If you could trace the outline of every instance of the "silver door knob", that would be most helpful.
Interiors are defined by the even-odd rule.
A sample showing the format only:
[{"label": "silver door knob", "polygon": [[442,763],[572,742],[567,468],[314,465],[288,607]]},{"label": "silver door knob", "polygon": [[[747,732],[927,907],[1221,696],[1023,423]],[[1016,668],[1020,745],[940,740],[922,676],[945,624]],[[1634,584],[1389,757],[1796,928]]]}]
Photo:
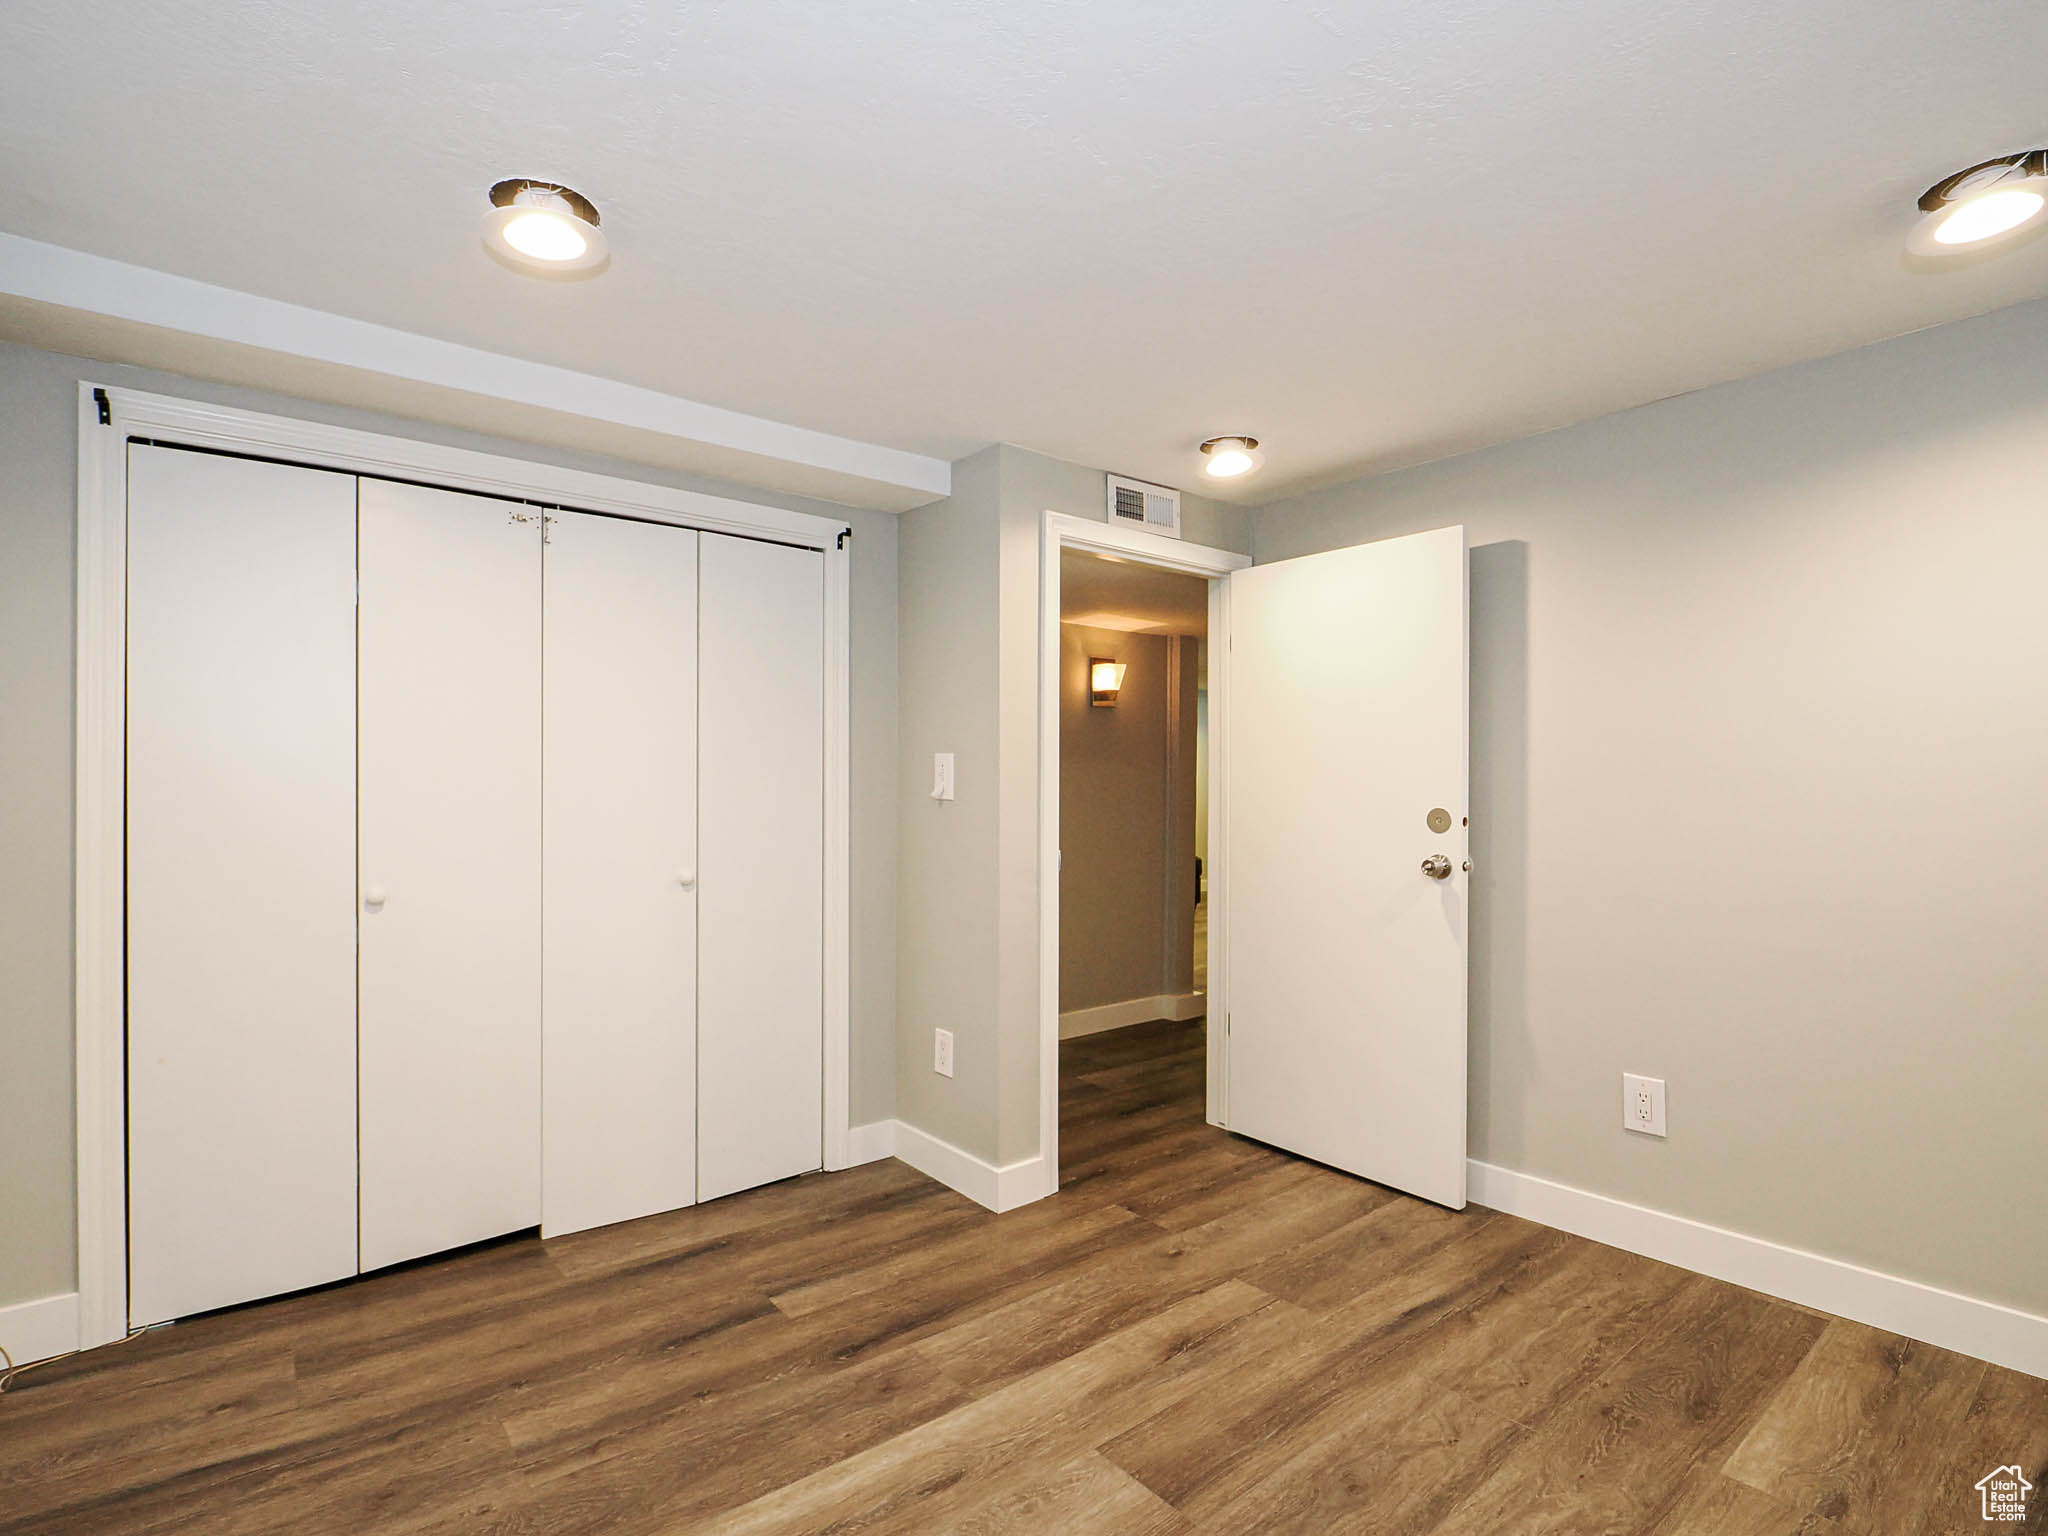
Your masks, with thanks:
[{"label": "silver door knob", "polygon": [[1440,854],[1432,854],[1421,861],[1421,872],[1433,879],[1441,881],[1448,878],[1452,872],[1452,864],[1447,856]]}]

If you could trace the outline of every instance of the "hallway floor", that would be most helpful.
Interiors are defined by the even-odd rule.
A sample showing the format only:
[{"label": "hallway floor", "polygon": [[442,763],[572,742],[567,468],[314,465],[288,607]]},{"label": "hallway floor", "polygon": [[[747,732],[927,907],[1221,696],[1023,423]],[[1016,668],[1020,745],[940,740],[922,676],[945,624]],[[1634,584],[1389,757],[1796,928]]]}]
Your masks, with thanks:
[{"label": "hallway floor", "polygon": [[1942,1536],[1985,1527],[1973,1484],[2014,1461],[2048,1488],[2048,1384],[1473,1207],[1456,1215],[1226,1135],[1202,1123],[1202,1024],[1143,1024],[1062,1047],[1063,1193],[998,1219],[896,1162],[790,1182],[663,1217],[548,1242],[520,1239],[309,1295],[212,1316],[27,1373],[0,1400],[0,1531],[12,1533],[334,1533],[1029,1532],[1037,1536],[1243,1531],[1691,1536]]}]

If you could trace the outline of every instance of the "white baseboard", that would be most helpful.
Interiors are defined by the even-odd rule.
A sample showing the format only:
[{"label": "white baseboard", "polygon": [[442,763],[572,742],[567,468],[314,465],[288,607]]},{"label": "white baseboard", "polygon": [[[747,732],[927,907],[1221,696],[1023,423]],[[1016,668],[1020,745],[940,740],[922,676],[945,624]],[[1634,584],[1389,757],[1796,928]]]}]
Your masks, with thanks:
[{"label": "white baseboard", "polygon": [[0,1308],[0,1344],[17,1365],[73,1352],[79,1348],[79,1299],[76,1292],[50,1296]]},{"label": "white baseboard", "polygon": [[1161,1019],[1183,1021],[1201,1017],[1206,1009],[1206,994],[1201,992],[1143,997],[1061,1013],[1059,1017],[1059,1038],[1070,1039]]},{"label": "white baseboard", "polygon": [[895,1154],[895,1135],[897,1122],[893,1118],[849,1127],[847,1148],[848,1158],[845,1166],[851,1168],[891,1157]]},{"label": "white baseboard", "polygon": [[1777,1297],[2048,1379],[2048,1318],[1493,1165],[1473,1160],[1468,1163],[1469,1198],[1472,1202]]},{"label": "white baseboard", "polygon": [[1030,1203],[1052,1192],[1046,1186],[1043,1158],[1038,1155],[999,1167],[900,1120],[892,1122],[895,1157],[984,1206],[999,1213]]}]

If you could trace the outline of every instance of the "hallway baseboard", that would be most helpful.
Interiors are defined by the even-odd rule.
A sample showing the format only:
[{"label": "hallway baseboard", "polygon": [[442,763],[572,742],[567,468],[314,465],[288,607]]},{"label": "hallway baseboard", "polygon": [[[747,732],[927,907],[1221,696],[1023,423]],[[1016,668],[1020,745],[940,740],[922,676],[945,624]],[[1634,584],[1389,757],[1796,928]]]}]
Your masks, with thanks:
[{"label": "hallway baseboard", "polygon": [[1169,994],[1143,997],[1061,1013],[1059,1017],[1060,1039],[1076,1038],[1156,1020],[1186,1021],[1201,1017],[1206,1012],[1206,994],[1201,991],[1177,995]]}]

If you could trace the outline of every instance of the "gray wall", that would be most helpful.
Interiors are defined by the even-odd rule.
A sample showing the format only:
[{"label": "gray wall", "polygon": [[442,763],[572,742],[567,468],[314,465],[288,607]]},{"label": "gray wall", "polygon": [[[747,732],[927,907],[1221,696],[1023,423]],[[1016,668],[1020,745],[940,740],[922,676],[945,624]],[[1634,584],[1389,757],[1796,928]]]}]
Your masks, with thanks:
[{"label": "gray wall", "polygon": [[576,467],[845,519],[853,525],[852,918],[852,1106],[856,1123],[893,1114],[895,1033],[896,665],[896,518],[559,449],[550,449],[0,344],[0,654],[0,1074],[8,1109],[0,1118],[0,1306],[75,1287],[71,974],[73,705],[72,679],[77,381],[80,377]]},{"label": "gray wall", "polygon": [[[995,1156],[996,1038],[993,1025],[996,985],[997,700],[995,615],[999,450],[993,448],[955,465],[951,498],[902,515],[899,525],[900,768],[899,807],[897,1116],[986,1160]],[[933,753],[952,752],[956,763],[956,799],[943,803],[930,798]],[[939,1027],[955,1032],[955,1074],[950,1080],[932,1071],[932,1032]]]},{"label": "gray wall", "polygon": [[[2048,538],[2048,304],[2033,304],[1417,469],[1269,505],[1255,516],[1255,553],[1261,562],[1462,521],[1473,542],[1472,1155],[1507,1167],[2037,1312],[2048,1311],[2048,1228],[2037,1216],[2048,1147],[2048,791],[2048,645],[2041,613]],[[1619,1128],[1622,1071],[1668,1078],[1670,1140],[1645,1140]]]},{"label": "gray wall", "polygon": [[[1168,729],[1168,637],[1061,625],[1060,1007],[1063,1012],[1158,995],[1167,987]],[[1096,708],[1091,701],[1090,659],[1123,661],[1126,674],[1115,707]]]},{"label": "gray wall", "polygon": [[72,1073],[72,722],[76,365],[16,348],[0,349],[0,645],[0,1080],[8,1111],[0,1117],[0,1306],[75,1289],[74,1095]]},{"label": "gray wall", "polygon": [[[1060,1007],[1063,1012],[1193,990],[1197,639],[1061,625]],[[1098,709],[1092,702],[1089,662],[1094,658],[1125,662],[1127,669],[1116,706]],[[1178,686],[1178,710],[1169,709],[1169,693]]]},{"label": "gray wall", "polygon": [[[957,464],[951,499],[903,516],[899,585],[902,695],[899,986],[897,1113],[905,1121],[1001,1166],[1035,1155],[1038,1143],[1037,677],[1040,519],[1046,510],[1105,520],[1104,472],[1001,444]],[[1183,503],[1183,533],[1188,540],[1249,552],[1250,518],[1238,509],[1191,495]],[[928,800],[931,752],[950,749],[958,754],[959,800],[945,807]],[[956,1076],[948,1081],[931,1071],[932,1029],[955,1030]]]}]

